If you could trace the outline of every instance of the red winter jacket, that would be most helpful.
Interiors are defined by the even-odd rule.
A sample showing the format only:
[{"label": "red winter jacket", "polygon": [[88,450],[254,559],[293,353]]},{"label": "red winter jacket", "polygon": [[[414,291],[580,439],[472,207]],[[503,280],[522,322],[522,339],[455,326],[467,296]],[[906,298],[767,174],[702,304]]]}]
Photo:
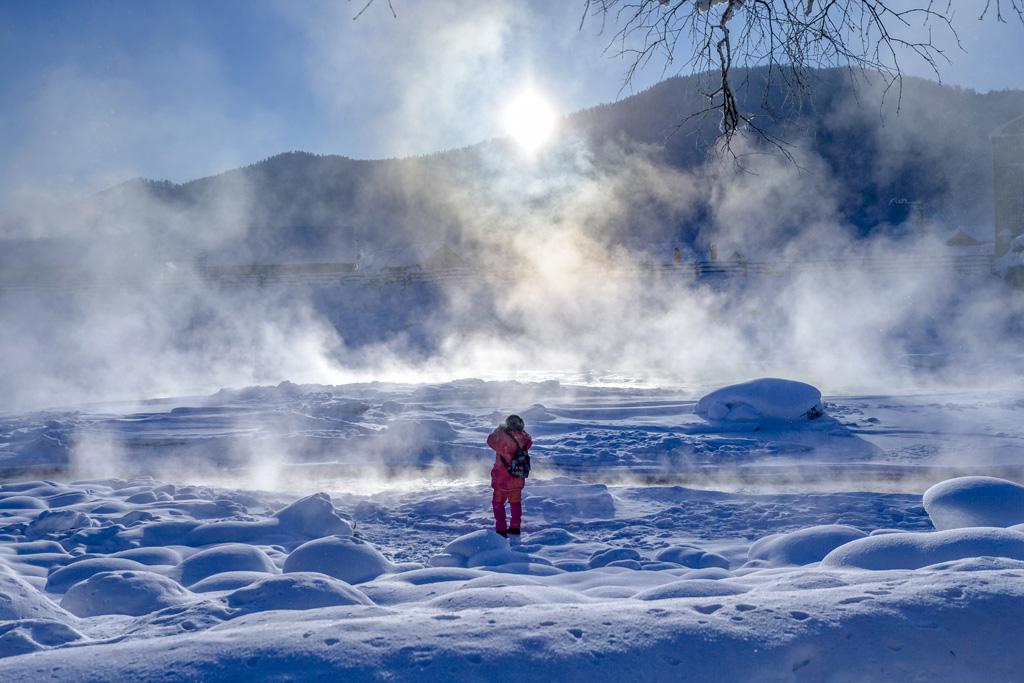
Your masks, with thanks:
[{"label": "red winter jacket", "polygon": [[525,485],[525,478],[515,477],[508,473],[507,467],[516,453],[517,445],[514,439],[518,441],[518,446],[528,451],[532,444],[532,437],[524,430],[513,431],[498,427],[487,437],[487,445],[496,452],[496,459],[491,471],[491,487],[497,490],[514,490],[523,489]]}]

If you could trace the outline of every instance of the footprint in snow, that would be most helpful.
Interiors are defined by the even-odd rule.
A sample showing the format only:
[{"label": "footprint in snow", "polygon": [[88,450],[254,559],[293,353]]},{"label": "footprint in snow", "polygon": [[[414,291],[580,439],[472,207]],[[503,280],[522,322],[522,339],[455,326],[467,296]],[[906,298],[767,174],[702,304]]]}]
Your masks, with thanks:
[{"label": "footprint in snow", "polygon": [[709,604],[707,605],[697,605],[693,606],[694,610],[706,615],[711,614],[721,609],[722,605],[720,604]]}]

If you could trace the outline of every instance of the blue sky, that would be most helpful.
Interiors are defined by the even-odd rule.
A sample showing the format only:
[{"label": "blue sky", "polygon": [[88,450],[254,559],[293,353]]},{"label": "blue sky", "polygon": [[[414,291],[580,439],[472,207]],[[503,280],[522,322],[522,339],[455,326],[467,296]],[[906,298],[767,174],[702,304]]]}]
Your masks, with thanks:
[{"label": "blue sky", "polygon": [[[379,0],[357,21],[352,20],[363,1],[267,0],[109,0],[71,1],[0,0],[0,159],[0,201],[22,193],[91,192],[138,175],[182,181],[215,173],[291,149],[365,157],[403,156],[465,145],[500,133],[500,108],[517,91],[531,82],[563,113],[618,97],[625,64],[601,53],[608,40],[593,22],[578,30],[582,0],[524,0],[520,2],[393,0],[399,18],[392,17],[385,1]],[[974,14],[957,17],[966,54],[949,47],[953,63],[943,69],[944,81],[981,90],[1024,87],[1024,27],[977,21]],[[660,68],[642,72],[634,87],[642,89],[662,78]],[[907,72],[928,76],[924,66],[908,60]]]}]

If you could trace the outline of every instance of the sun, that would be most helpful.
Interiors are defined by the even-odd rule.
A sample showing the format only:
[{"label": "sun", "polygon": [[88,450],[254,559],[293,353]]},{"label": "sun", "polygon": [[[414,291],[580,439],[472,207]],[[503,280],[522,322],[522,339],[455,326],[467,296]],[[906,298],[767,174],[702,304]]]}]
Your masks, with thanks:
[{"label": "sun", "polygon": [[540,95],[531,90],[526,90],[513,99],[504,110],[503,121],[506,132],[528,153],[534,153],[547,143],[555,131],[557,118],[554,110]]}]

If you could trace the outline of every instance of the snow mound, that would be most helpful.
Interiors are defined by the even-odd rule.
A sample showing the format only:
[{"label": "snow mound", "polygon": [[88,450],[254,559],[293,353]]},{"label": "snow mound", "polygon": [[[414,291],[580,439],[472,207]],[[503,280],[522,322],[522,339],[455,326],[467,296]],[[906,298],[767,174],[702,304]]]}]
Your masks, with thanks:
[{"label": "snow mound", "polygon": [[78,617],[89,617],[107,614],[122,614],[138,616],[191,600],[191,593],[169,578],[152,572],[142,571],[121,570],[96,574],[85,580],[75,584],[68,589],[60,605]]},{"label": "snow mound", "polygon": [[551,565],[549,560],[512,548],[508,540],[489,529],[482,529],[457,538],[446,546],[443,553],[433,556],[430,560],[430,565],[435,568],[450,567],[458,568],[486,567],[496,569],[503,567],[510,571],[521,571],[529,574],[531,565]]},{"label": "snow mound", "polygon": [[295,501],[279,511],[274,515],[279,521],[282,530],[311,538],[317,538],[329,535],[352,535],[352,527],[348,520],[344,519],[334,507],[330,495],[320,492]]},{"label": "snow mound", "polygon": [[960,559],[978,557],[1000,557],[1024,561],[1024,533],[1006,529],[978,527],[923,533],[901,533],[872,536],[852,541],[833,550],[822,561],[822,567],[837,568],[856,568],[874,570],[905,569],[915,569]]},{"label": "snow mound", "polygon": [[1009,527],[1024,522],[1024,486],[1004,479],[982,476],[966,476],[943,481],[929,488],[923,496],[923,505],[936,529],[944,530],[968,527]]},{"label": "snow mound", "polygon": [[70,626],[62,622],[43,619],[29,619],[4,623],[0,623],[0,658],[10,657],[59,646],[72,642],[83,639],[83,635]]},{"label": "snow mound", "polygon": [[549,560],[526,553],[506,548],[483,551],[475,554],[466,559],[465,563],[467,567],[498,567],[506,565],[523,565],[536,564],[551,565]]},{"label": "snow mound", "polygon": [[444,554],[460,558],[464,561],[470,557],[486,551],[495,550],[509,550],[509,541],[492,530],[483,529],[458,537],[444,548]]},{"label": "snow mound", "polygon": [[587,602],[588,598],[574,591],[539,585],[515,586],[476,587],[464,588],[426,602],[426,606],[453,612],[474,609],[488,609],[518,607],[530,605],[559,604],[576,604]]},{"label": "snow mound", "polygon": [[645,590],[638,593],[633,597],[640,600],[662,600],[666,599],[704,597],[736,595],[748,592],[750,587],[725,583],[719,580],[701,579],[687,580],[685,579]]},{"label": "snow mound", "polygon": [[38,619],[62,621],[71,621],[71,615],[56,605],[4,563],[0,560],[0,621],[14,621],[28,619]]},{"label": "snow mound", "polygon": [[626,560],[638,561],[642,558],[637,551],[631,548],[612,548],[594,552],[589,559],[588,564],[590,568],[598,568],[606,566],[614,562]]},{"label": "snow mound", "polygon": [[392,565],[373,545],[359,538],[344,536],[330,536],[307,542],[291,552],[285,561],[283,569],[285,573],[306,572],[318,572],[353,584],[367,581],[392,570]]},{"label": "snow mound", "polygon": [[0,497],[0,510],[43,510],[48,507],[44,502],[34,497],[22,495],[12,495],[14,496]]},{"label": "snow mound", "polygon": [[279,540],[285,540],[287,535],[282,533],[280,520],[275,519],[264,519],[256,521],[227,520],[204,523],[190,530],[187,535],[186,540],[189,545],[198,546],[228,543],[252,543],[256,542],[269,543]]},{"label": "snow mound", "polygon": [[394,575],[391,580],[398,581],[414,585],[427,585],[452,581],[464,581],[486,576],[485,572],[481,570],[456,567],[440,567],[419,569]]},{"label": "snow mound", "polygon": [[97,557],[81,560],[57,569],[50,573],[46,581],[45,590],[52,593],[63,593],[74,584],[85,580],[98,573],[122,570],[135,570],[144,571],[148,569],[146,565],[129,559],[104,557]]},{"label": "snow mound", "polygon": [[174,566],[179,564],[182,559],[181,554],[173,549],[160,547],[140,547],[113,553],[109,555],[110,557],[126,559],[132,560],[147,565],[167,565]]},{"label": "snow mound", "polygon": [[796,381],[772,378],[761,378],[719,389],[701,398],[695,410],[696,414],[710,421],[758,421],[763,419],[793,421],[803,419],[813,419],[825,414],[820,391],[811,385]]},{"label": "snow mound", "polygon": [[200,593],[226,591],[230,591],[247,586],[258,580],[273,576],[264,572],[244,571],[233,571],[216,574],[194,584],[188,588],[194,593]]},{"label": "snow mound", "polygon": [[232,543],[212,547],[201,551],[185,559],[178,567],[178,574],[182,584],[189,586],[216,574],[233,571],[254,571],[274,574],[279,571],[268,556],[260,549],[246,544]]},{"label": "snow mound", "polygon": [[227,596],[229,606],[249,612],[276,610],[302,610],[341,605],[373,605],[372,601],[362,592],[345,582],[320,573],[304,572],[295,572],[266,578],[239,589]]},{"label": "snow mound", "polygon": [[769,566],[804,565],[820,561],[834,549],[847,543],[868,536],[865,532],[852,526],[840,525],[820,525],[802,529],[789,533],[772,535],[760,539],[751,545],[748,551],[748,560],[761,560]]},{"label": "snow mound", "polygon": [[695,569],[702,569],[715,567],[725,569],[729,568],[729,561],[722,556],[715,553],[710,553],[694,546],[683,545],[681,546],[671,546],[660,551],[655,555],[655,559],[660,562],[667,562]]}]

